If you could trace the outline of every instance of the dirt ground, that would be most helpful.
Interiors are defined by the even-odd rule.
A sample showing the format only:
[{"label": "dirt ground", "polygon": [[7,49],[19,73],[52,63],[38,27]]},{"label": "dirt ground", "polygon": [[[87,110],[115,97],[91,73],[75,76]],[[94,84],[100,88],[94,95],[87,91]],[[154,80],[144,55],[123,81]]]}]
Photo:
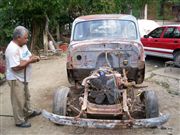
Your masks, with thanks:
[{"label": "dirt ground", "polygon": [[[169,94],[167,90],[163,87],[155,83],[151,80],[145,80],[144,85],[149,85],[149,89],[155,90],[158,96],[159,100],[160,109],[161,113],[166,113],[171,115],[170,119],[164,126],[168,127],[168,129],[163,129],[159,128],[151,129],[147,128],[139,129],[118,129],[114,130],[96,129],[81,128],[70,126],[57,126],[41,116],[36,117],[29,120],[33,127],[24,129],[15,127],[14,124],[14,120],[12,116],[12,109],[10,101],[10,92],[9,87],[6,83],[0,86],[0,135],[80,135],[78,134],[85,135],[109,135],[107,134],[116,135],[180,135],[180,96],[178,95]],[[34,107],[47,110],[51,112],[52,110],[52,100],[53,94],[55,90],[58,86],[70,86],[67,80],[66,73],[66,59],[65,55],[61,56],[54,56],[47,60],[43,60],[33,65],[33,71],[32,80],[30,84],[31,99]],[[149,63],[146,66],[147,71],[154,70]],[[5,114],[7,116],[1,116]]]}]

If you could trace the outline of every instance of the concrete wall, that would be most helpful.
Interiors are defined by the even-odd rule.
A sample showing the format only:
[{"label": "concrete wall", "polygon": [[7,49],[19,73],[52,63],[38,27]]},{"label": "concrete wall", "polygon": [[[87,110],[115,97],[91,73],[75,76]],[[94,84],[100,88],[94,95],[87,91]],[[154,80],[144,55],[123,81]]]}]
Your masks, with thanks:
[{"label": "concrete wall", "polygon": [[161,20],[153,20],[156,22],[160,25],[165,25],[176,24],[180,24],[180,22],[171,21]]}]

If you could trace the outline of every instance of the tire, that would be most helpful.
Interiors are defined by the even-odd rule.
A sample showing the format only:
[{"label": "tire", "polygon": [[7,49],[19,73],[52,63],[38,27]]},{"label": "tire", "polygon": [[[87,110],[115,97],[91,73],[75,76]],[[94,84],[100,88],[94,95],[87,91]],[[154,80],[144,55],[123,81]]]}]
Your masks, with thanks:
[{"label": "tire", "polygon": [[68,82],[71,84],[75,83],[74,82],[74,80],[72,76],[72,72],[71,71],[67,69],[67,74]]},{"label": "tire", "polygon": [[62,115],[65,116],[67,112],[67,102],[68,96],[70,89],[67,87],[61,87],[57,89],[54,94],[53,103],[53,113],[58,115]]},{"label": "tire", "polygon": [[159,115],[159,109],[158,100],[157,96],[155,92],[151,90],[147,91],[144,91],[140,98],[141,98],[142,101],[144,101],[145,109],[145,114],[146,118],[151,118],[158,117]]},{"label": "tire", "polygon": [[136,75],[136,81],[135,79],[136,83],[136,84],[140,84],[143,83],[145,74],[145,66],[143,69],[139,70],[138,71]]},{"label": "tire", "polygon": [[180,67],[180,51],[176,51],[178,52],[175,52],[174,57],[175,66]]}]

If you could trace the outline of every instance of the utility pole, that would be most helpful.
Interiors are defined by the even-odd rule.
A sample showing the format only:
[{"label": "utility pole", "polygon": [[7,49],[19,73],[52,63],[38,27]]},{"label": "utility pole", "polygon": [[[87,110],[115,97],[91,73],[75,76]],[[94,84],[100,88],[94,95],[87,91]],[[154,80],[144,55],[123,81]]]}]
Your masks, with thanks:
[{"label": "utility pole", "polygon": [[148,6],[149,5],[145,4],[144,13],[144,19],[148,20],[147,19],[147,10]]}]

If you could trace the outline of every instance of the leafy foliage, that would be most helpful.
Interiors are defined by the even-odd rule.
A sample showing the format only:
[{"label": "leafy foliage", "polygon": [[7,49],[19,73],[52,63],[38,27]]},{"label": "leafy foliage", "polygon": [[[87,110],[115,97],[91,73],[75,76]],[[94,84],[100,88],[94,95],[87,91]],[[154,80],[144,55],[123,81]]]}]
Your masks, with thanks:
[{"label": "leafy foliage", "polygon": [[26,27],[32,31],[32,30],[34,26],[35,25],[39,26],[42,30],[45,25],[45,19],[46,21],[45,14],[46,14],[52,18],[52,20],[56,20],[54,18],[56,17],[58,12],[61,12],[61,5],[62,5],[60,0],[52,0],[54,1],[48,0],[40,0],[42,1],[30,0],[26,1],[22,0],[2,0],[0,4],[0,15],[1,21],[0,26],[1,30],[0,35],[1,42],[0,40],[0,45],[5,45],[10,41],[13,29],[18,25],[22,25]]},{"label": "leafy foliage", "polygon": [[[13,29],[18,25],[23,25],[28,28],[31,32],[31,41],[33,41],[34,46],[38,46],[43,47],[42,39],[42,35],[45,28],[46,18],[46,14],[49,19],[49,29],[55,34],[56,26],[59,25],[62,33],[65,25],[69,24],[69,26],[76,17],[83,15],[91,14],[124,13],[128,14],[132,12],[132,14],[139,18],[143,16],[142,12],[146,3],[150,3],[152,1],[150,0],[94,0],[26,0],[28,1],[20,0],[4,0],[0,2],[0,29],[1,27],[0,36],[0,46],[5,45],[10,41]],[[179,2],[179,0],[170,0],[173,2]],[[159,3],[164,0],[157,0]]]}]

